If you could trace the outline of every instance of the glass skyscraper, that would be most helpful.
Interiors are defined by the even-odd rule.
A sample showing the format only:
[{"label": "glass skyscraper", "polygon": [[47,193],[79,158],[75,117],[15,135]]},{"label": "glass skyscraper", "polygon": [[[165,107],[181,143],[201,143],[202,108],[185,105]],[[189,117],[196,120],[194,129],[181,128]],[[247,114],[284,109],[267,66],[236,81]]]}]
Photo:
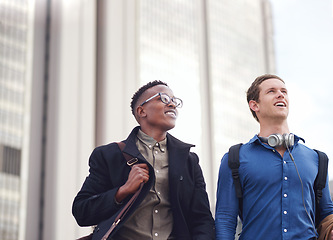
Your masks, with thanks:
[{"label": "glass skyscraper", "polygon": [[177,138],[196,145],[193,150],[198,153],[207,185],[212,211],[215,207],[215,195],[219,161],[230,145],[240,142],[246,142],[257,130],[257,125],[247,106],[245,92],[256,76],[275,72],[272,19],[268,0],[169,0],[120,0],[116,1],[104,0],[95,1],[67,0],[0,0],[0,240],[45,239],[51,240],[74,239],[89,232],[92,228],[79,228],[71,214],[71,203],[88,173],[88,157],[95,146],[124,139],[136,124],[128,106],[135,90],[144,83],[157,79],[167,82],[176,96],[183,99],[184,105],[180,112],[176,128],[170,131]]},{"label": "glass skyscraper", "polygon": [[[140,1],[139,7],[138,42],[139,76],[142,83],[149,81],[157,77],[169,83],[176,94],[184,99],[184,108],[180,110],[180,116],[174,132],[198,146],[195,150],[199,153],[206,175],[207,180],[214,182],[217,177],[217,170],[222,156],[231,145],[241,141],[246,142],[257,130],[257,123],[252,117],[247,105],[245,92],[257,75],[275,72],[272,23],[269,1],[230,1],[226,0],[214,1],[145,1]],[[211,199],[215,199],[215,182],[210,187]]]},{"label": "glass skyscraper", "polygon": [[29,24],[29,17],[33,14],[29,10],[29,5],[28,1],[3,1],[0,1],[0,102],[0,238],[4,240],[18,239],[19,231],[19,222],[21,206],[21,189],[22,185],[21,180],[22,152],[25,131],[24,126],[24,122],[26,121],[27,109],[25,98],[29,89],[28,85],[30,80],[27,76],[30,71],[31,65],[29,61],[29,55],[31,51],[31,46],[29,46],[29,34],[32,30]]}]

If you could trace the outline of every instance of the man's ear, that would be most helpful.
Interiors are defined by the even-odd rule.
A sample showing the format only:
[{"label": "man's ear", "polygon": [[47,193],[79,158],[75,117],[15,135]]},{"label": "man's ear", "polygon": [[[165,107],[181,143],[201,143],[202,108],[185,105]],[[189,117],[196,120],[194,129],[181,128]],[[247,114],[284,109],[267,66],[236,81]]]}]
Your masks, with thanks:
[{"label": "man's ear", "polygon": [[139,105],[136,109],[136,114],[138,118],[142,118],[147,116],[145,115],[147,115],[145,110],[144,107],[140,106]]},{"label": "man's ear", "polygon": [[250,100],[249,102],[249,106],[252,111],[257,112],[259,111],[259,106],[257,102],[253,100]]}]

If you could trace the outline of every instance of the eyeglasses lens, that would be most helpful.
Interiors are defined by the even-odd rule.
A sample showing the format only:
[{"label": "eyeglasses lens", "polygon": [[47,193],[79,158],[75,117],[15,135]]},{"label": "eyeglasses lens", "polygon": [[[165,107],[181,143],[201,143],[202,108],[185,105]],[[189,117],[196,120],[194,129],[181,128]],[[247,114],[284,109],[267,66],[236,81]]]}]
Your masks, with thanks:
[{"label": "eyeglasses lens", "polygon": [[161,97],[161,101],[166,104],[169,104],[171,100],[169,96],[165,94],[161,94],[160,97]]},{"label": "eyeglasses lens", "polygon": [[175,97],[171,98],[166,94],[162,93],[160,94],[161,100],[162,102],[166,104],[170,104],[171,100],[173,102],[176,107],[182,107],[182,100],[178,98]]}]

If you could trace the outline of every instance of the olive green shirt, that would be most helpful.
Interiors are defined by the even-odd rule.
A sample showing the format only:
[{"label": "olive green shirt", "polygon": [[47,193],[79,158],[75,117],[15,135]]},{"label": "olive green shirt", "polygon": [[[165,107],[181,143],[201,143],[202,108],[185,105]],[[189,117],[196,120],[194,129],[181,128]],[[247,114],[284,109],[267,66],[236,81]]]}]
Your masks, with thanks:
[{"label": "olive green shirt", "polygon": [[173,218],[169,198],[168,163],[167,138],[158,143],[151,137],[139,130],[136,142],[138,149],[143,156],[153,167],[155,172],[156,180],[145,199],[143,201],[138,207],[133,214],[124,224],[115,235],[112,239],[115,240],[146,240],[150,239],[159,240],[174,239],[171,235],[173,224]]}]

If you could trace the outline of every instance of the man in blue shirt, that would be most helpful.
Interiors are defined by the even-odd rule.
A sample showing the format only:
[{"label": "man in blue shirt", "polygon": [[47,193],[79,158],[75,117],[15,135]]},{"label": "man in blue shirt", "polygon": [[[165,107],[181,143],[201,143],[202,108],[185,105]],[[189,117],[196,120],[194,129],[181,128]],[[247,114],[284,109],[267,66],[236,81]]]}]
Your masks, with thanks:
[{"label": "man in blue shirt", "polygon": [[[316,209],[314,186],[315,179],[318,172],[318,157],[317,153],[300,142],[301,138],[290,133],[287,121],[289,110],[289,102],[288,93],[284,81],[277,76],[266,74],[255,79],[247,93],[247,100],[251,111],[255,119],[259,122],[260,132],[240,148],[239,155],[240,166],[239,175],[243,193],[242,214],[242,232],[239,239],[251,240],[304,239],[317,239],[318,235],[314,223],[333,216],[333,206],[327,181],[319,205],[319,209]],[[239,210],[239,201],[236,195],[231,170],[228,165],[228,154],[225,154],[222,159],[220,168],[217,193],[216,215],[215,219],[217,239],[224,240],[234,239],[235,235]],[[315,219],[317,210],[320,214],[319,219]],[[329,239],[333,239],[332,235],[329,230]]]}]

